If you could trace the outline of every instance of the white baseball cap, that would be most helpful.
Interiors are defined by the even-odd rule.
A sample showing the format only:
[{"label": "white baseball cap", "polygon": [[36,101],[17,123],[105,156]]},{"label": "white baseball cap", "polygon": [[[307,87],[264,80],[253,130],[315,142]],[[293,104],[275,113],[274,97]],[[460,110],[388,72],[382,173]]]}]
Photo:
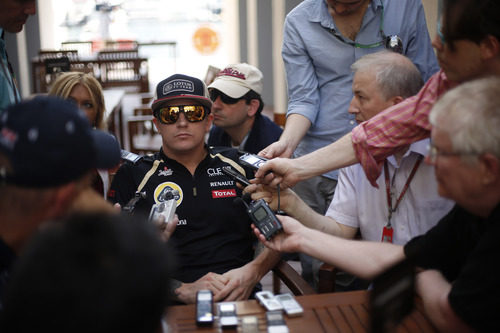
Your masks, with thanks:
[{"label": "white baseball cap", "polygon": [[260,95],[262,94],[263,84],[262,82],[263,76],[262,72],[257,68],[246,63],[242,63],[238,64],[233,64],[229,65],[218,73],[215,79],[207,88],[214,88],[233,98],[239,98],[246,94],[250,90],[252,90]]}]

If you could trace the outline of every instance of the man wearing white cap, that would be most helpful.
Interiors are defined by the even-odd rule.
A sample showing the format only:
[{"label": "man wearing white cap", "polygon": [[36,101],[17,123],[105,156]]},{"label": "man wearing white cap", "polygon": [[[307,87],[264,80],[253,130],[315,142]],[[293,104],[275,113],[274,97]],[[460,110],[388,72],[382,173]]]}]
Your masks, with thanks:
[{"label": "man wearing white cap", "polygon": [[214,125],[211,130],[208,141],[209,146],[231,146],[250,153],[257,153],[272,143],[278,140],[282,132],[281,128],[261,113],[264,106],[261,96],[263,84],[263,75],[259,69],[246,63],[229,65],[218,73],[213,83],[208,86],[212,103],[212,113],[214,117]]}]

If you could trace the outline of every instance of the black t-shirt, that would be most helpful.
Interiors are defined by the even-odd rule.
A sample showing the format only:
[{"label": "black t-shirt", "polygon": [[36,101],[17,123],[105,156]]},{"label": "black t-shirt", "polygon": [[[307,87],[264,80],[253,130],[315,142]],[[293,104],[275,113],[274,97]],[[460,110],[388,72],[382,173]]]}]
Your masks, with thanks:
[{"label": "black t-shirt", "polygon": [[252,179],[251,171],[237,164],[238,154],[236,149],[224,148],[217,151],[210,149],[206,157],[198,166],[193,176],[184,166],[160,152],[150,157],[146,157],[135,165],[125,164],[119,169],[112,182],[108,196],[109,200],[125,205],[133,196],[146,175],[151,174],[141,191],[146,191],[146,198],[138,202],[135,211],[139,214],[148,215],[153,204],[157,203],[161,192],[167,189],[173,189],[178,191],[176,212],[179,218],[179,223],[169,242],[175,250],[177,268],[173,278],[186,283],[193,282],[209,272],[222,273],[242,266],[252,260],[254,254],[253,245],[256,240],[250,228],[251,222],[242,203],[235,203],[235,198],[241,196],[241,191],[233,180],[220,171],[221,167],[230,165]]},{"label": "black t-shirt", "polygon": [[409,259],[414,260],[416,265],[425,268],[439,270],[452,285],[448,298],[451,306],[458,316],[472,327],[482,332],[500,332],[500,321],[497,317],[500,313],[500,242],[498,238],[500,234],[500,204],[487,219],[480,218],[469,213],[462,208],[457,206],[434,227],[424,235],[412,239],[404,248],[405,254]]}]

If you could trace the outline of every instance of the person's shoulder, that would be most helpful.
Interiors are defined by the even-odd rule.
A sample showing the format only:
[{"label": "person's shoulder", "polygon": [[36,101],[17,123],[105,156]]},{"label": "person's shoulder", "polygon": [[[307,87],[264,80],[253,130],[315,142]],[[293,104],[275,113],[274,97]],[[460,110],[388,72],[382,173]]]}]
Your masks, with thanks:
[{"label": "person's shoulder", "polygon": [[321,1],[315,0],[304,0],[295,7],[287,14],[286,18],[289,19],[293,18],[303,20],[304,18],[304,13],[308,14],[309,13],[315,9],[321,4]]},{"label": "person's shoulder", "polygon": [[159,152],[154,154],[142,155],[138,158],[135,160],[125,160],[123,164],[120,167],[118,171],[122,171],[126,170],[131,171],[137,171],[143,169],[149,169],[153,165],[155,161],[160,159]]},{"label": "person's shoulder", "polygon": [[238,160],[239,156],[241,155],[237,149],[235,148],[224,146],[212,146],[208,147],[210,155],[214,156],[221,155],[227,157],[228,157],[234,160]]},{"label": "person's shoulder", "polygon": [[224,133],[225,133],[223,129],[217,126],[213,125],[211,129],[210,130],[208,140],[208,145],[213,146],[224,145]]}]

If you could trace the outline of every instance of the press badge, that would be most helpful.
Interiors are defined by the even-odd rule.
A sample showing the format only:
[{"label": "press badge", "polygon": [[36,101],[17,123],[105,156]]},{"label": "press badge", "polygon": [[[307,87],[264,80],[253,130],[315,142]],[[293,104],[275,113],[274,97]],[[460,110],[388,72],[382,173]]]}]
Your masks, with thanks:
[{"label": "press badge", "polygon": [[392,243],[393,241],[393,229],[390,225],[386,225],[383,229],[383,232],[381,241],[384,242]]}]

